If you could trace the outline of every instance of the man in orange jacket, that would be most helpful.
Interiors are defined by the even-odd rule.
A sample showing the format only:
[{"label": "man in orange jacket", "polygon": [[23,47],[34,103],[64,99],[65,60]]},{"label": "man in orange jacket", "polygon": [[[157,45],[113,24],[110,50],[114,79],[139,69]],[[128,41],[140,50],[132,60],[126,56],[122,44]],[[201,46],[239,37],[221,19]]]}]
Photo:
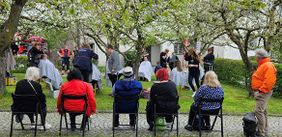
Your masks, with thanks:
[{"label": "man in orange jacket", "polygon": [[258,132],[260,136],[267,136],[268,121],[267,120],[267,112],[266,107],[267,109],[268,102],[272,94],[272,90],[276,82],[276,71],[277,71],[273,63],[271,62],[267,52],[263,49],[259,49],[255,51],[255,53],[256,59],[258,63],[258,67],[256,71],[253,73],[252,78],[252,88],[254,91],[254,95],[256,102],[255,113],[258,120],[258,126],[259,132]]}]

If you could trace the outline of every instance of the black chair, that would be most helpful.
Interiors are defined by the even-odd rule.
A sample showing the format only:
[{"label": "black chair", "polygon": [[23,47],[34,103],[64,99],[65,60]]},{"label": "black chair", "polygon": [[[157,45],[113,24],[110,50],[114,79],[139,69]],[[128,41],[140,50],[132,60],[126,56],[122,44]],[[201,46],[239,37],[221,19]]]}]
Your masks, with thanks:
[{"label": "black chair", "polygon": [[[87,119],[86,112],[88,106],[87,103],[87,99],[86,94],[84,95],[78,96],[68,95],[62,94],[61,99],[62,97],[61,102],[62,102],[61,104],[61,108],[60,112],[61,110],[60,125],[59,134],[61,137],[62,122],[63,116],[64,116],[66,128],[68,130],[67,116],[65,115],[68,113],[73,113],[82,114],[83,116],[83,120],[81,124],[83,125],[83,127],[82,132],[83,130],[82,136],[84,136],[85,132],[85,127],[87,123],[88,129],[89,131],[89,124],[90,122],[85,119]],[[82,111],[72,111],[66,110],[64,106],[64,101],[67,100],[83,100],[84,102],[84,107]]]},{"label": "black chair", "polygon": [[[176,131],[177,137],[178,137],[179,131],[179,127],[178,129],[179,123],[178,114],[178,110],[180,107],[178,103],[179,97],[177,96],[174,100],[161,95],[155,95],[153,103],[154,107],[154,119],[155,121],[158,116],[164,116],[171,115],[172,117],[172,122],[170,130],[171,131],[173,130],[173,126],[176,118]],[[153,131],[153,136],[156,136],[156,125],[154,122],[154,129],[153,127],[154,133]]]},{"label": "black chair", "polygon": [[[194,125],[194,122],[197,117],[198,121],[199,135],[201,137],[202,123],[202,118],[205,116],[215,116],[212,126],[210,129],[211,130],[213,130],[215,123],[217,119],[217,117],[221,118],[221,136],[223,137],[223,122],[222,107],[222,103],[224,99],[225,98],[219,99],[208,99],[200,98],[199,105],[198,105],[196,114],[193,120],[193,124],[191,125]],[[202,107],[203,103],[219,103],[220,105],[221,106],[217,109],[211,110],[203,110]]]},{"label": "black chair", "polygon": [[[114,97],[113,108],[113,123],[112,127],[113,133],[113,137],[114,137],[115,133],[115,116],[121,114],[131,114],[135,115],[136,119],[134,127],[136,133],[136,137],[138,136],[138,118],[139,100],[139,94],[135,95],[127,95],[129,96],[124,95],[120,95],[116,93],[115,93]],[[119,126],[132,126],[129,124],[119,124]],[[123,106],[127,105],[126,106],[126,107]]]},{"label": "black chair", "polygon": [[[46,131],[45,124],[45,117],[44,117],[42,112],[41,111],[41,105],[36,95],[22,95],[12,94],[13,102],[12,109],[12,113],[10,129],[10,137],[12,137],[13,130],[14,116],[18,117],[19,115],[30,114],[35,115],[36,119],[35,121],[34,136],[38,135],[37,134],[38,119],[38,115],[39,113],[43,122],[44,123],[40,124],[44,129],[44,131]],[[30,124],[24,124],[22,121],[22,119],[19,119],[20,125],[21,123],[22,130],[25,130],[24,125],[32,125]]]}]

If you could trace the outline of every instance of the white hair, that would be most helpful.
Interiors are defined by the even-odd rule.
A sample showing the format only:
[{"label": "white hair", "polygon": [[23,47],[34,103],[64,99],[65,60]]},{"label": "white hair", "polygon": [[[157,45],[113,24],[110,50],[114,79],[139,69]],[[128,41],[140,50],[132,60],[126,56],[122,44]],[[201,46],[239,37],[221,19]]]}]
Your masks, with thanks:
[{"label": "white hair", "polygon": [[262,49],[258,49],[255,51],[255,55],[256,57],[261,59],[264,58],[268,57],[268,52],[264,49],[260,48]]},{"label": "white hair", "polygon": [[210,85],[208,86],[212,87],[216,87],[221,86],[217,76],[215,72],[213,71],[208,71],[208,73],[207,71],[205,75],[204,84]]},{"label": "white hair", "polygon": [[39,68],[35,67],[31,67],[27,68],[25,76],[25,79],[30,80],[34,80],[35,81],[39,79],[40,79],[40,73]]}]

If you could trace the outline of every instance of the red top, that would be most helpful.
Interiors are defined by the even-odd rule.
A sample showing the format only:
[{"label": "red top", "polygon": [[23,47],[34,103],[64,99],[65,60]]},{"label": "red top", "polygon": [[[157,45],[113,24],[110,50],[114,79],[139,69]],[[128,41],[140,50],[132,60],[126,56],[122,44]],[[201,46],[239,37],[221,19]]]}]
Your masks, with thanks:
[{"label": "red top", "polygon": [[[95,96],[93,92],[92,87],[87,83],[80,80],[75,79],[73,80],[72,80],[63,84],[60,90],[60,92],[58,97],[57,106],[59,112],[61,109],[61,96],[63,92],[66,95],[71,95],[75,96],[76,95],[80,96],[86,94],[87,98],[88,107],[86,113],[89,118],[91,114],[96,113],[96,103]],[[65,100],[64,105],[65,109],[71,111],[82,111],[84,106],[84,101],[82,100],[73,100],[67,99],[69,100]]]}]

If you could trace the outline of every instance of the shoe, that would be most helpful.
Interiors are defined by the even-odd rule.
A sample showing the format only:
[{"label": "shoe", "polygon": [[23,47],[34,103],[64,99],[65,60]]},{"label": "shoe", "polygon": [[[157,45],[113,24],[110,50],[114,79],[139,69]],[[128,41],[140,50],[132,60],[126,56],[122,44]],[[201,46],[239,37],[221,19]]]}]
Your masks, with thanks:
[{"label": "shoe", "polygon": [[45,123],[45,129],[48,130],[46,129],[51,129],[52,125],[51,127],[51,124]]},{"label": "shoe", "polygon": [[211,130],[211,127],[209,126],[204,126],[203,125],[202,130]]},{"label": "shoe", "polygon": [[189,131],[193,131],[194,130],[192,126],[188,124],[184,127],[184,128]]},{"label": "shoe", "polygon": [[15,121],[18,123],[22,121],[24,116],[25,115],[19,114],[17,115],[16,116]]},{"label": "shoe", "polygon": [[167,124],[166,122],[166,128],[171,128],[172,124],[172,122],[168,122]]}]

